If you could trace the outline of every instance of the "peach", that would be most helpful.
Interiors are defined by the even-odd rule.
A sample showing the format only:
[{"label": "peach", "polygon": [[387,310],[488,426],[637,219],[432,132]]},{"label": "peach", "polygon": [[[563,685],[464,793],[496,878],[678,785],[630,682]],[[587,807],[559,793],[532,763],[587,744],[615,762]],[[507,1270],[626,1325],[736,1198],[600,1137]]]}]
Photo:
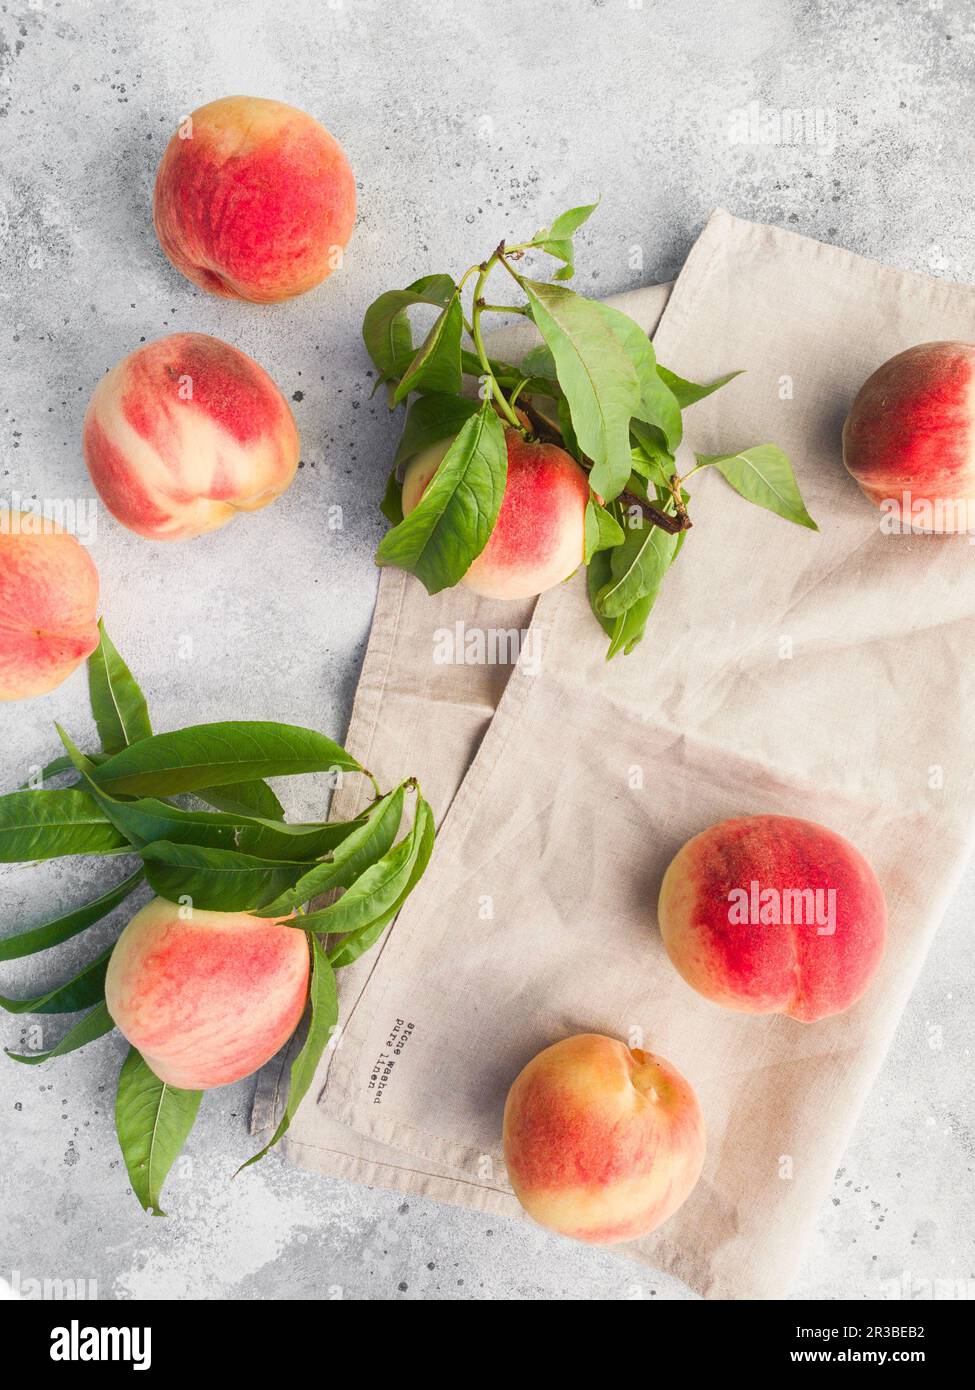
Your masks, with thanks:
[{"label": "peach", "polygon": [[18,700],[46,693],[62,683],[98,645],[97,610],[99,591],[98,573],[86,549],[74,537],[36,514],[0,510],[0,700]]},{"label": "peach", "polygon": [[509,1091],[504,1113],[504,1150],[509,1180],[522,1206],[535,1221],[551,1230],[590,1243],[618,1243],[646,1236],[675,1212],[690,1195],[700,1175],[705,1155],[705,1128],[694,1090],[669,1062],[600,1034],[584,1034],[567,1038],[541,1051],[521,1072]]},{"label": "peach", "polygon": [[[567,452],[555,445],[527,441],[519,432],[511,428],[505,432],[508,458],[507,486],[496,524],[487,544],[460,582],[483,598],[520,599],[535,596],[568,578],[583,563],[585,507],[590,493],[587,474]],[[448,439],[421,452],[408,463],[403,484],[403,511],[406,516],[415,508],[452,442]]]},{"label": "peach", "polygon": [[659,925],[669,957],[687,983],[709,1000],[746,1013],[783,1013],[805,1023],[849,1009],[865,992],[883,954],[886,934],[886,910],[883,892],[869,864],[853,845],[830,829],[812,822],[778,815],[761,815],[723,821],[689,840],[675,856],[664,875],[659,898]]},{"label": "peach", "polygon": [[355,221],[356,193],[354,176],[341,146],[323,126],[301,110],[274,100],[235,96],[214,101],[194,111],[171,138],[157,172],[153,209],[157,236],[167,257],[190,281],[217,295],[262,303],[278,302],[306,292],[328,277],[339,265]]},{"label": "peach", "polygon": [[258,1069],[282,1047],[297,1028],[305,1007],[309,978],[309,948],[305,933],[284,923],[245,914],[182,908],[156,897],[136,914],[119,937],[109,962],[105,995],[109,1014],[125,1037],[138,1050],[159,1079],[180,1089],[201,1090],[235,1082]]},{"label": "peach", "polygon": [[299,458],[299,436],[290,408],[274,382],[258,364],[235,348],[209,335],[181,332],[149,343],[119,362],[95,387],[84,421],[83,448],[90,475],[107,509],[125,526],[148,539],[171,540],[197,536],[221,527],[239,511],[257,511],[278,497],[293,481]]},{"label": "peach", "polygon": [[855,398],[843,429],[843,454],[845,465],[869,500],[903,524],[935,532],[975,531],[975,345],[962,342],[935,342],[915,346],[889,359],[869,377]]}]

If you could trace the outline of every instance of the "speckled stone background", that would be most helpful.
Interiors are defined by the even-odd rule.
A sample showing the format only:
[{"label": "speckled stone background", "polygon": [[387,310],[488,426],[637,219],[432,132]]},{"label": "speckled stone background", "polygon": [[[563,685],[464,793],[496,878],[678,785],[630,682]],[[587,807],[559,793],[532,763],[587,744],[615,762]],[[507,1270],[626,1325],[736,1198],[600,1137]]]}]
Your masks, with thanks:
[{"label": "speckled stone background", "polygon": [[[967,0],[504,0],[282,0],[30,1],[0,5],[0,279],[3,417],[0,498],[89,498],[79,441],[83,410],[99,375],[142,341],[180,328],[213,332],[258,357],[292,399],[304,442],[303,467],[291,491],[268,510],[185,547],[151,546],[101,516],[94,546],[110,631],[148,690],[158,728],[223,717],[277,718],[343,733],[368,630],[377,579],[371,555],[383,526],[377,507],[398,425],[370,395],[358,324],[372,297],[430,270],[461,270],[508,234],[525,234],[563,208],[601,194],[604,203],[580,237],[578,287],[597,295],[674,276],[713,205],[831,241],[888,262],[970,282],[975,271],[972,108],[975,32]],[[0,1064],[0,1283],[44,1277],[90,1281],[99,1298],[687,1298],[680,1283],[516,1223],[314,1178],[273,1157],[232,1184],[228,1177],[254,1147],[246,1132],[252,1082],[212,1094],[168,1186],[169,1220],[145,1218],[129,1193],[110,1118],[122,1045],[116,1034],[45,1069]],[[972,1080],[975,873],[969,873],[949,913],[821,1216],[796,1292],[807,1296],[869,1298],[975,1289]],[[262,309],[209,298],[180,278],[158,251],[148,214],[154,170],[170,132],[193,107],[228,92],[271,95],[309,109],[341,139],[359,178],[360,216],[343,273],[289,306]],[[84,739],[92,732],[81,672],[53,696],[0,709],[0,770],[5,790],[56,750],[53,717]],[[83,899],[101,877],[88,861],[0,872],[3,931]],[[23,995],[59,979],[118,929],[112,920],[57,954],[4,967],[0,989]],[[812,141],[753,143],[747,127],[801,107],[813,111]],[[18,1044],[25,1021],[0,1014],[0,1042]]]}]

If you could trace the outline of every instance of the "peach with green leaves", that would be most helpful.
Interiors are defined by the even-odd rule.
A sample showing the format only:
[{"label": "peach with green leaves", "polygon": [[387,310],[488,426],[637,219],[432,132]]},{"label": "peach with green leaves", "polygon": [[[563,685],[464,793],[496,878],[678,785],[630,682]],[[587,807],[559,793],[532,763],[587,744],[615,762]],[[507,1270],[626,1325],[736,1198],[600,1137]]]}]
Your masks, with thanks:
[{"label": "peach with green leaves", "polygon": [[[553,444],[530,442],[519,432],[510,428],[503,433],[507,458],[503,496],[487,541],[458,582],[476,594],[496,599],[520,599],[538,595],[569,577],[584,561],[585,519],[590,490],[585,472],[566,451]],[[402,499],[404,517],[411,517],[455,441],[447,440],[433,445],[410,460],[404,477]],[[443,512],[428,524],[430,530],[447,524]]]},{"label": "peach with green leaves", "polygon": [[[146,882],[157,896],[132,917],[117,941],[52,989],[30,999],[0,995],[0,1008],[14,1014],[80,1014],[59,1040],[42,1052],[10,1052],[21,1064],[37,1065],[89,1045],[117,1026],[133,1047],[120,1075],[115,1121],[134,1192],[145,1207],[158,1212],[162,1183],[195,1118],[201,1093],[249,1075],[289,1040],[304,1012],[310,1014],[306,1037],[292,1064],[288,1099],[279,1129],[257,1158],[283,1135],[338,1022],[335,971],[355,961],[379,939],[424,873],[434,848],[433,814],[412,777],[384,794],[370,772],[337,743],[314,730],[264,721],[227,721],[154,734],[144,695],[102,626],[89,666],[89,692],[101,747],[84,751],[58,726],[66,753],[43,770],[46,780],[74,776],[72,785],[31,787],[0,796],[0,860],[9,863],[75,856],[132,856],[142,862],[135,872],[67,912],[0,940],[0,963],[63,945],[125,905]],[[352,820],[289,824],[267,779],[313,773],[362,778],[373,796]],[[325,892],[341,894],[325,907],[305,911],[305,906]],[[192,793],[196,806],[176,799]]]},{"label": "peach with green leaves", "polygon": [[[700,455],[683,477],[675,454],[683,439],[683,410],[730,382],[736,371],[700,386],[660,366],[644,329],[617,308],[586,299],[564,284],[574,271],[573,237],[595,209],[586,204],[563,214],[528,241],[499,243],[492,253],[457,277],[436,273],[380,296],[366,311],[362,334],[392,406],[408,403],[406,422],[381,509],[392,525],[377,551],[377,562],[411,571],[432,594],[459,583],[482,597],[523,599],[542,593],[585,564],[592,611],[609,637],[608,656],[631,651],[641,639],[661,586],[691,527],[686,479],[709,468],[718,471],[745,498],[807,528],[814,529],[785,455],[772,444],[721,454]],[[489,355],[485,319],[494,314],[522,316],[533,324],[542,341],[514,364]],[[562,262],[550,283],[525,274],[523,260],[539,254]],[[493,277],[517,295],[505,302],[487,292]],[[414,343],[411,314],[431,319],[421,340]]]}]

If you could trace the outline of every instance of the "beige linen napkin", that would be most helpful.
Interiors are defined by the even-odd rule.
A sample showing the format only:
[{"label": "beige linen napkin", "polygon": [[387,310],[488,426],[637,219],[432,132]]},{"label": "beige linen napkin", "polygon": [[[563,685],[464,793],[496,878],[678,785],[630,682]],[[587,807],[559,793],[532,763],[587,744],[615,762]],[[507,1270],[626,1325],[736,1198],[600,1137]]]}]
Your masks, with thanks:
[{"label": "beige linen napkin", "polygon": [[[701,453],[772,440],[787,450],[820,534],[803,531],[743,501],[711,471],[692,479],[694,528],[652,614],[643,646],[607,665],[604,637],[587,608],[582,575],[537,601],[527,650],[516,668],[435,663],[436,630],[524,627],[529,606],[489,604],[458,590],[430,599],[410,577],[384,574],[348,746],[386,781],[416,767],[443,823],[430,869],[381,946],[342,977],[343,1032],[285,1141],[287,1154],[310,1168],[511,1214],[519,1209],[505,1183],[499,1136],[505,1091],[521,1067],[546,1044],[577,1031],[604,1031],[668,1057],[695,1086],[708,1123],[708,1156],[700,1184],[685,1206],[653,1237],[622,1249],[715,1297],[781,1297],[970,847],[974,797],[970,654],[975,633],[972,551],[966,539],[887,535],[840,463],[840,426],[856,388],[882,360],[914,342],[973,335],[975,290],[884,268],[835,248],[717,213],[710,220],[676,283],[654,337],[661,361],[697,381],[743,366],[748,373],[688,413],[687,442]],[[696,996],[670,966],[657,931],[655,900],[666,863],[685,839],[725,816],[775,811],[818,820],[849,836],[873,863],[887,894],[891,928],[885,961],[866,998],[846,1015],[812,1025],[732,1014]],[[667,292],[659,288],[616,301],[651,329]],[[255,1122],[270,1123],[280,1067],[265,1078]]]}]

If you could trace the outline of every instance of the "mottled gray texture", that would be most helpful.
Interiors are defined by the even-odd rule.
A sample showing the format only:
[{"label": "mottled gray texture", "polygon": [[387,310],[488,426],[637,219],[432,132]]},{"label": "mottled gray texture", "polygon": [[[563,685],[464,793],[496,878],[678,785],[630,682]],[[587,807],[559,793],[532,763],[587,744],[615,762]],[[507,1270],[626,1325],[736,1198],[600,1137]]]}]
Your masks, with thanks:
[{"label": "mottled gray texture", "polygon": [[[88,497],[78,438],[85,403],[100,374],[141,341],[179,328],[212,331],[256,355],[294,400],[305,464],[292,490],[271,508],[187,547],[150,546],[102,517],[95,550],[110,630],[149,691],[159,728],[218,717],[274,717],[343,732],[375,598],[372,552],[383,525],[376,508],[397,426],[370,396],[358,330],[363,308],[380,290],[477,260],[505,234],[524,234],[562,208],[602,193],[603,205],[579,239],[580,289],[601,294],[673,276],[712,206],[784,225],[892,263],[970,281],[975,261],[971,206],[973,37],[966,3],[653,0],[467,1],[319,0],[83,4],[39,0],[4,5],[0,17],[0,289],[4,310],[2,496]],[[114,1036],[47,1069],[0,1066],[0,1276],[96,1279],[100,1297],[326,1297],[595,1298],[688,1296],[680,1284],[518,1224],[313,1178],[272,1159],[230,1185],[228,1175],[253,1146],[245,1131],[252,1083],[212,1095],[168,1188],[169,1221],[144,1218],[127,1191],[110,1119],[121,1041]],[[971,1068],[974,874],[969,874],[942,930],[825,1207],[796,1292],[827,1297],[881,1297],[902,1280],[973,1279]],[[317,114],[344,143],[360,182],[360,215],[345,271],[301,301],[271,310],[215,300],[187,285],[160,255],[147,214],[154,169],[176,121],[202,102],[234,91],[281,97]],[[81,674],[51,697],[0,709],[0,769],[6,789],[56,748],[50,722],[58,716],[81,738],[91,731]],[[96,876],[89,864],[2,871],[3,929],[84,897]],[[766,109],[819,108],[829,144],[747,144],[728,138],[751,101]],[[2,970],[4,993],[40,987],[89,954],[89,943]],[[18,1043],[22,1021],[3,1016],[2,1042]],[[327,528],[334,506],[342,507],[343,529]]]}]

